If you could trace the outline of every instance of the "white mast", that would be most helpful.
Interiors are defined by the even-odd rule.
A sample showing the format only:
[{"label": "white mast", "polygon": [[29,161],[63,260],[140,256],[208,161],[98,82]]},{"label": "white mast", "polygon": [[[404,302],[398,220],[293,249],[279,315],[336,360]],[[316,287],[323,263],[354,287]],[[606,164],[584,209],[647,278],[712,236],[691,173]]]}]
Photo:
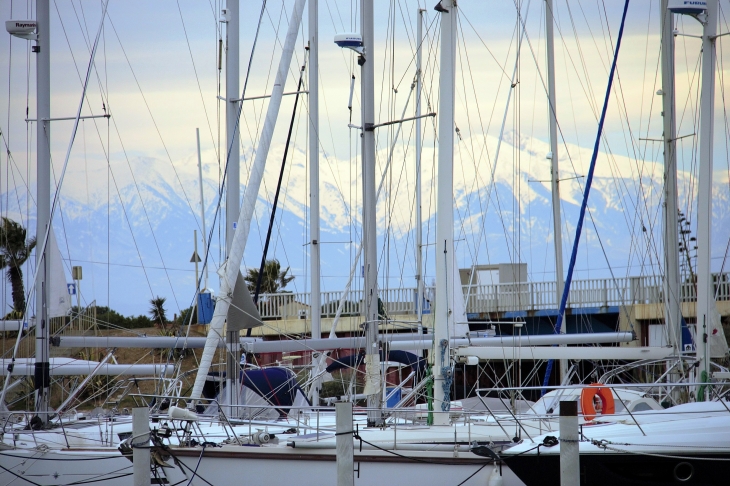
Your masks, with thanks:
[{"label": "white mast", "polygon": [[[205,219],[205,204],[203,188],[202,161],[201,156],[201,152],[199,130],[197,127],[196,129],[197,148],[198,162],[199,182],[201,209],[202,237],[203,247],[203,255],[207,255],[207,233]],[[203,290],[208,289],[208,265],[206,260],[204,258],[204,270],[205,274]],[[198,284],[196,281],[196,289]],[[197,280],[197,273],[196,278]]]},{"label": "white mast", "polygon": [[[234,101],[239,98],[239,0],[227,0],[226,5],[227,10],[225,17],[227,21],[226,32],[227,41],[226,48],[226,132],[227,136],[226,183],[226,257],[230,258],[233,238],[235,231],[234,222],[238,221],[240,210],[240,149],[238,125],[238,103]],[[232,407],[225,412],[231,417],[238,401],[239,341],[239,329],[233,329],[229,322],[226,331],[227,352],[226,381],[227,403]],[[235,277],[230,286],[231,292],[235,291]]]},{"label": "white mast", "polygon": [[415,188],[416,192],[416,279],[417,286],[416,305],[416,311],[419,330],[422,331],[423,307],[424,287],[422,255],[423,244],[422,239],[422,179],[421,175],[422,169],[421,163],[422,147],[422,124],[420,119],[421,113],[422,85],[422,73],[423,15],[426,10],[418,8],[417,21],[417,38],[416,77],[416,118],[415,122],[416,166]]},{"label": "white mast", "polygon": [[226,127],[227,143],[226,204],[226,256],[230,256],[230,250],[235,228],[240,210],[240,148],[239,133],[237,129],[238,111],[238,99],[240,95],[239,86],[239,0],[227,0],[225,17],[226,23]]},{"label": "white mast", "polygon": [[[320,283],[320,214],[319,191],[319,140],[318,133],[319,129],[318,108],[318,0],[309,0],[308,10],[309,52],[309,71],[308,75],[309,105],[309,153],[310,175],[310,267],[311,289],[310,312],[312,339],[321,339],[321,306]],[[312,401],[315,405],[319,405],[319,380],[312,385]]]},{"label": "white mast", "polygon": [[[302,15],[305,0],[297,0],[293,9],[269,103],[255,158],[251,168],[250,174],[237,224],[231,244],[227,261],[219,271],[221,281],[214,312],[193,390],[190,397],[194,400],[199,399],[219,340],[222,335],[224,325],[233,296],[233,290],[240,272],[240,268],[260,187],[282,97]],[[236,331],[236,343],[240,342]]]},{"label": "white mast", "polygon": [[[704,21],[704,29],[702,37],[702,77],[701,94],[699,158],[699,173],[697,231],[697,319],[696,333],[697,358],[700,363],[698,370],[709,374],[709,363],[708,334],[716,310],[710,272],[711,254],[712,186],[713,158],[714,112],[716,37],[718,4],[717,0],[707,0],[706,17],[700,14],[699,18]],[[701,375],[697,381],[704,381]]]},{"label": "white mast", "polygon": [[[550,152],[548,156],[551,162],[551,178],[554,244],[556,283],[556,303],[560,303],[564,288],[563,254],[562,247],[562,230],[560,206],[559,171],[556,100],[555,85],[554,50],[554,31],[553,0],[546,0],[546,12],[545,16],[546,28],[546,40],[547,62],[549,118]],[[563,383],[568,366],[567,360],[560,360],[560,371],[561,383]],[[560,334],[565,334],[567,327],[564,323],[560,330]]]},{"label": "white mast", "polygon": [[438,129],[439,143],[438,159],[437,216],[436,241],[435,249],[436,283],[434,335],[434,409],[434,425],[449,425],[449,412],[451,401],[446,398],[453,376],[451,365],[449,338],[449,330],[453,328],[453,318],[454,292],[461,282],[450,282],[454,275],[453,206],[453,156],[454,134],[455,68],[456,32],[456,6],[454,0],[442,0],[437,6],[441,5],[440,86],[438,115],[439,119]]},{"label": "white mast", "polygon": [[38,277],[36,281],[36,360],[35,364],[36,412],[44,424],[48,422],[50,384],[49,345],[49,327],[47,312],[49,246],[44,244],[50,219],[51,202],[50,197],[50,126],[50,29],[49,0],[38,0],[36,10],[38,37],[36,43],[37,111],[37,214],[36,239],[40,250],[35,256],[38,267]]},{"label": "white mast", "polygon": [[363,195],[363,258],[364,274],[362,314],[366,329],[366,370],[368,382],[365,392],[368,396],[367,403],[368,409],[368,426],[380,426],[383,421],[382,415],[377,409],[381,407],[382,393],[380,377],[379,352],[377,341],[379,316],[378,311],[377,264],[376,243],[376,207],[375,162],[374,109],[374,35],[373,2],[366,0],[361,2],[361,31],[363,47],[363,53],[360,59],[361,67],[362,123],[362,173]]},{"label": "white mast", "polygon": [[662,86],[661,94],[662,98],[664,158],[664,202],[663,209],[664,229],[663,233],[664,251],[664,299],[665,325],[669,343],[678,355],[682,352],[681,345],[681,316],[679,260],[677,183],[675,119],[674,40],[674,22],[673,13],[667,8],[668,0],[662,0],[660,12],[661,18]]}]

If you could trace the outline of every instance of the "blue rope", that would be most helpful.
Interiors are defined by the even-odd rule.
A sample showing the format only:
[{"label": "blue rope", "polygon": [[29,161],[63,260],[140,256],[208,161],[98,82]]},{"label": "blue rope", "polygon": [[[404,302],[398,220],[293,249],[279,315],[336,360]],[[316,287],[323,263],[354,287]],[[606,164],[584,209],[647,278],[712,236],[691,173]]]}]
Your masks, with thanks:
[{"label": "blue rope", "polygon": [[[559,309],[557,324],[555,330],[555,334],[559,334],[563,321],[574,270],[580,238],[586,210],[588,198],[594,173],[604,123],[608,107],[609,100],[624,28],[626,16],[630,0],[626,0],[623,11],[621,23],[605,96],[604,102],[598,128],[598,132],[595,140],[593,152],[587,179],[578,222],[568,270]],[[548,385],[552,370],[554,360],[548,360],[547,369],[544,377],[543,384],[542,395],[546,394],[546,388]]]}]

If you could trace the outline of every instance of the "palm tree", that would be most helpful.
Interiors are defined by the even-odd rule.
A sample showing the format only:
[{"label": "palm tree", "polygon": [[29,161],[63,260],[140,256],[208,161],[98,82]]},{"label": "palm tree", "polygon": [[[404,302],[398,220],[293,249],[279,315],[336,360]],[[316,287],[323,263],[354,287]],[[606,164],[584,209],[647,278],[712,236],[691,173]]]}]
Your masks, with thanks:
[{"label": "palm tree", "polygon": [[153,322],[162,329],[166,328],[168,321],[166,315],[166,311],[164,307],[165,301],[166,303],[166,298],[158,296],[150,300],[150,306],[149,313]]},{"label": "palm tree", "polygon": [[[285,288],[287,284],[295,278],[294,276],[288,276],[291,267],[288,267],[282,271],[280,262],[276,259],[266,260],[264,267],[263,275],[261,282],[259,294],[270,293],[276,293]],[[249,268],[244,278],[252,294],[255,294],[259,278],[259,269]]]},{"label": "palm tree", "polygon": [[25,228],[18,223],[3,216],[0,226],[0,269],[7,268],[7,278],[11,285],[13,305],[15,314],[22,317],[26,305],[22,271],[21,267],[29,258],[36,245],[36,238],[27,239],[27,232]]}]

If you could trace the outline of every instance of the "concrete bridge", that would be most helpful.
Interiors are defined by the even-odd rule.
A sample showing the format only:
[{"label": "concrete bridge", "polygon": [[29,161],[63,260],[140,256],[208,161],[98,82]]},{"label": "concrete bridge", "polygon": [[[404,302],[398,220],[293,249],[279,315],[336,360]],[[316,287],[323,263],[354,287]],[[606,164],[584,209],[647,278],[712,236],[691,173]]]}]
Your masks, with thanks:
[{"label": "concrete bridge", "polygon": [[[655,341],[661,333],[653,332],[649,326],[662,324],[664,319],[664,291],[661,275],[573,280],[570,291],[565,321],[569,332],[596,332],[612,330],[634,330],[643,344],[661,344]],[[466,311],[472,330],[486,329],[491,321],[500,321],[500,333],[511,333],[510,321],[525,322],[524,332],[535,334],[552,332],[559,309],[555,282],[518,282],[462,285]],[[278,293],[262,295],[259,301],[260,312],[264,321],[276,321],[255,330],[254,335],[270,336],[279,333],[302,336],[309,332],[310,293]],[[416,287],[379,289],[385,311],[395,328],[412,328],[416,326]],[[361,324],[360,314],[361,290],[349,292],[337,331],[339,335],[358,332]],[[726,323],[730,314],[730,273],[712,274],[718,310]],[[322,292],[322,333],[328,333],[342,296],[342,291]],[[696,286],[693,282],[686,282],[679,289],[683,315],[688,324],[695,321]],[[426,287],[424,303],[424,325],[430,328],[430,302],[435,289]]]}]

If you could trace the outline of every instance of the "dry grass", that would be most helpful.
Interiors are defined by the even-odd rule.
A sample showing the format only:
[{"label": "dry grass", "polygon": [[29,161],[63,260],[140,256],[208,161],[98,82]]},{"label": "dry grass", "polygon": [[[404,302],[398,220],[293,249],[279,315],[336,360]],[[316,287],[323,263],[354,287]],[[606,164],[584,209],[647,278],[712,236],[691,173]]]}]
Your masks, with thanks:
[{"label": "dry grass", "polygon": [[[184,356],[180,359],[180,351],[176,351],[168,361],[169,349],[117,348],[114,352],[114,357],[119,364],[174,364],[181,360],[181,370],[184,372],[197,369],[203,349],[185,350]],[[84,403],[75,406],[79,410],[92,410],[108,401],[114,402],[120,396],[118,391],[109,396],[119,379],[105,376],[98,376],[93,379],[78,396]],[[100,361],[112,350],[106,349],[78,348],[63,348],[51,347],[51,357],[66,357],[96,361]],[[25,378],[25,383],[11,392],[8,397],[8,403],[21,396],[27,397],[12,406],[13,410],[31,410],[33,406],[33,380],[32,376]],[[51,406],[57,408],[68,395],[68,390],[75,388],[85,377],[61,377],[51,389]],[[86,335],[105,336],[131,336],[137,334],[145,334],[149,336],[156,336],[161,334],[160,328],[153,327],[132,330],[112,329],[89,331]],[[129,393],[153,394],[155,390],[155,381],[149,377],[138,377]],[[107,403],[107,407],[116,406],[119,410],[138,406],[133,397],[127,396],[117,403]],[[192,325],[188,336],[195,337],[205,337],[205,326]],[[219,349],[213,363],[223,362],[224,354]],[[190,375],[189,385],[193,385],[194,373]],[[187,391],[184,384],[183,393]]]}]

